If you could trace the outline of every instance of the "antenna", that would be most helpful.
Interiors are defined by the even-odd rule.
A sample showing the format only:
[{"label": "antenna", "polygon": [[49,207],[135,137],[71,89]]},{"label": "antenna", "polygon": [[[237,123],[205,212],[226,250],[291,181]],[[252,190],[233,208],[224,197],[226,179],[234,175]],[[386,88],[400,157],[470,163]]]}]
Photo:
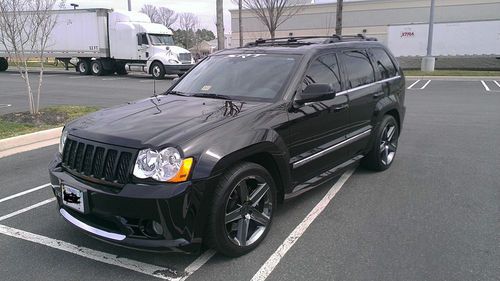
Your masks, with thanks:
[{"label": "antenna", "polygon": [[154,92],[154,96],[157,96],[156,91],[156,78],[154,78],[154,84],[153,82],[154,86],[154,90],[153,88]]}]

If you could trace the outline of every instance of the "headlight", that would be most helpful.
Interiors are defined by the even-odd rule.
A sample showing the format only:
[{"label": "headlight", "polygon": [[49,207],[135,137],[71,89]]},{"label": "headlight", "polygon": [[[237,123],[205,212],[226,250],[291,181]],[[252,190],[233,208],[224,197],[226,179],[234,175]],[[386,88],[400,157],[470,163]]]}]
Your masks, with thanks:
[{"label": "headlight", "polygon": [[160,151],[145,149],[140,151],[136,160],[133,173],[135,177],[142,179],[151,178],[158,181],[165,182],[179,182],[186,181],[189,175],[193,163],[193,159],[191,158],[182,159],[178,150],[172,147],[168,147]]},{"label": "headlight", "polygon": [[60,138],[59,147],[59,153],[62,154],[63,152],[64,147],[68,134],[68,133],[64,128]]}]

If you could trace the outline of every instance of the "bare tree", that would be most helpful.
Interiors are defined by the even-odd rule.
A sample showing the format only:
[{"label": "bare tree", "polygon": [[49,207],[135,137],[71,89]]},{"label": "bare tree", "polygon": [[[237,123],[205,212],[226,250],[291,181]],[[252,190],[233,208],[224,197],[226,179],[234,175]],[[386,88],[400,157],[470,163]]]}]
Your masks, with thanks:
[{"label": "bare tree", "polygon": [[183,41],[185,48],[189,48],[191,39],[192,41],[196,37],[195,34],[196,28],[199,24],[199,21],[197,17],[197,16],[192,13],[183,13],[179,15],[179,26],[181,30],[185,31],[184,42]]},{"label": "bare tree", "polygon": [[272,38],[275,38],[275,34],[276,30],[279,26],[298,13],[303,7],[303,1],[297,0],[242,0],[244,8],[249,10],[255,14],[260,20],[268,29]]},{"label": "bare tree", "polygon": [[152,22],[157,22],[158,18],[158,10],[156,6],[148,4],[146,4],[141,8],[140,12],[144,13],[144,14],[148,15]]},{"label": "bare tree", "polygon": [[336,34],[338,35],[342,35],[342,30],[343,12],[343,0],[337,0],[336,17]]},{"label": "bare tree", "polygon": [[225,40],[224,31],[223,8],[223,0],[216,0],[216,20],[217,34],[218,50],[220,50],[224,49],[224,38]]},{"label": "bare tree", "polygon": [[178,15],[172,10],[164,7],[160,7],[159,9],[158,7],[158,12],[157,21],[154,22],[156,22],[164,25],[168,28],[170,28],[178,19]]},{"label": "bare tree", "polygon": [[[13,61],[26,84],[29,103],[30,113],[35,114],[39,113],[40,97],[42,88],[45,57],[45,50],[48,44],[50,35],[56,23],[56,16],[51,12],[57,0],[0,0],[0,44],[2,44],[9,56],[14,59]],[[38,88],[35,97],[31,86],[27,60],[31,57],[37,57],[40,62],[40,67],[38,83]]]}]

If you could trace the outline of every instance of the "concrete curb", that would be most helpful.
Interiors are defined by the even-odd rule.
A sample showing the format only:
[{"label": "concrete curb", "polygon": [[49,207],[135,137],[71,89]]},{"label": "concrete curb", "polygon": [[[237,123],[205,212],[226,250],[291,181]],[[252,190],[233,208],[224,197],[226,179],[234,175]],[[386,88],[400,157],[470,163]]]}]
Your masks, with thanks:
[{"label": "concrete curb", "polygon": [[28,134],[0,140],[0,157],[13,154],[8,151],[26,151],[33,147],[33,149],[42,147],[48,145],[54,144],[54,140],[57,140],[60,136],[62,132],[63,127],[56,128],[32,133]]}]

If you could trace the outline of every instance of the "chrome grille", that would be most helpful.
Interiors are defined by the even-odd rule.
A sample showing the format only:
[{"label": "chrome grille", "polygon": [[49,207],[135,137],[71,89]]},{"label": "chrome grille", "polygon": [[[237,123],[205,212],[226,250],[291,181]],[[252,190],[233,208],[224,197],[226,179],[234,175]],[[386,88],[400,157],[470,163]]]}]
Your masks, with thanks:
[{"label": "chrome grille", "polygon": [[178,56],[180,61],[183,63],[191,63],[192,56],[191,53],[180,53]]}]

